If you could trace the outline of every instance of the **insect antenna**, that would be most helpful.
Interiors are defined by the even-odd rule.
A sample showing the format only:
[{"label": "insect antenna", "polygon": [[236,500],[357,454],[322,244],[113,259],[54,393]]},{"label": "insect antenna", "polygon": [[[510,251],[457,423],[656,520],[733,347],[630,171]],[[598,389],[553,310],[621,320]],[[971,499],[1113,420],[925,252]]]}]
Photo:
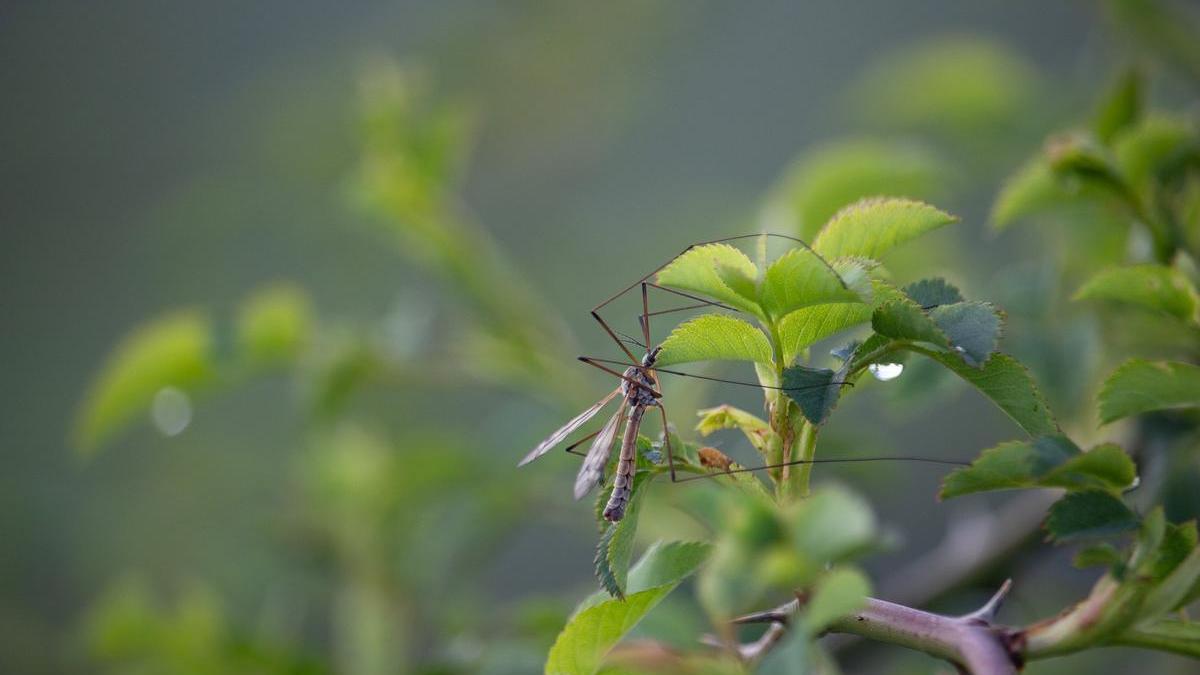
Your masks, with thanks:
[{"label": "insect antenna", "polygon": [[[731,380],[657,367],[653,367],[655,372],[721,383],[753,387],[757,388],[784,391],[802,391],[810,389],[816,389],[831,386],[854,386],[854,382],[835,382],[797,387],[787,387],[767,385],[755,382]],[[621,361],[592,357],[578,357],[586,362],[597,362],[590,364],[599,367],[599,363],[622,365],[628,365]]]}]

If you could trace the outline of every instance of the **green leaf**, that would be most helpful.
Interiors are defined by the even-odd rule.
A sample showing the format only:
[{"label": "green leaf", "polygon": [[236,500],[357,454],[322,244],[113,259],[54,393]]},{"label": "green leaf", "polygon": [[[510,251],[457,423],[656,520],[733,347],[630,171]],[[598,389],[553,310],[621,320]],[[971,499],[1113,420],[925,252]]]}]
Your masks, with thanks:
[{"label": "green leaf", "polygon": [[610,523],[599,540],[594,559],[595,574],[604,589],[614,598],[623,598],[640,514],[639,506],[647,483],[651,481],[656,474],[650,471],[638,471],[634,477],[629,503],[624,518],[615,523]]},{"label": "green leaf", "polygon": [[763,313],[753,295],[743,295],[749,290],[745,280],[757,280],[758,268],[738,248],[725,244],[707,244],[692,249],[679,256],[658,273],[657,280],[660,285],[701,294],[720,301],[738,309],[761,317]]},{"label": "green leaf", "polygon": [[942,305],[948,305],[963,302],[964,298],[958,288],[949,283],[944,279],[939,277],[920,280],[906,286],[902,289],[905,294],[921,307],[929,309]]},{"label": "green leaf", "polygon": [[545,669],[546,674],[590,675],[598,670],[604,657],[615,644],[686,577],[693,573],[709,554],[707,545],[687,542],[653,546],[629,574],[629,595],[623,600],[611,599],[585,606],[572,617],[557,638],[549,653]]},{"label": "green leaf", "polygon": [[875,198],[861,200],[839,211],[820,232],[812,247],[828,259],[850,256],[858,256],[875,259],[896,246],[937,228],[956,222],[957,218],[923,202],[899,198]]},{"label": "green leaf", "polygon": [[990,399],[1023,429],[1032,436],[1057,433],[1058,427],[1043,397],[1026,368],[1011,356],[998,352],[993,354],[981,368],[972,367],[955,355],[918,349],[913,350],[937,361],[961,377]]},{"label": "green leaf", "polygon": [[246,362],[261,366],[269,366],[293,361],[310,340],[313,330],[312,310],[308,298],[299,288],[288,285],[279,285],[266,288],[250,296],[240,309],[237,320],[237,339],[240,354]]},{"label": "green leaf", "polygon": [[1166,578],[1196,547],[1198,538],[1195,520],[1179,524],[1168,524],[1161,544],[1154,559],[1150,574],[1153,579],[1160,580]]},{"label": "green leaf", "polygon": [[1141,359],[1131,359],[1118,368],[1105,382],[1098,397],[1101,421],[1106,424],[1125,417],[1151,411],[1200,405],[1200,366],[1181,362],[1154,362]]},{"label": "green leaf", "polygon": [[1200,549],[1193,547],[1182,560],[1178,561],[1170,573],[1148,592],[1138,612],[1143,620],[1153,621],[1172,611],[1177,609],[1188,601],[1190,592],[1200,581]]},{"label": "green leaf", "polygon": [[982,366],[996,349],[1001,330],[1002,320],[998,311],[990,303],[978,302],[962,302],[953,304],[937,306],[931,310],[929,316],[947,338],[952,349],[959,353],[967,364],[976,367]]},{"label": "green leaf", "polygon": [[814,425],[822,424],[836,405],[845,382],[845,370],[838,372],[828,369],[815,369],[799,365],[786,367],[783,372],[782,386],[787,396],[797,403],[806,419]]},{"label": "green leaf", "polygon": [[728,315],[710,314],[697,317],[677,326],[663,343],[656,365],[664,366],[681,363],[710,360],[741,360],[769,364],[773,361],[771,345],[762,331],[747,322]]},{"label": "green leaf", "polygon": [[75,441],[80,451],[89,454],[134,420],[148,416],[154,395],[168,386],[191,392],[212,381],[215,375],[213,360],[213,331],[209,317],[191,311],[172,314],[144,325],[123,339],[115,349],[90,387],[78,413]]},{"label": "green leaf", "polygon": [[1128,67],[1119,77],[1106,94],[1095,113],[1092,124],[1092,128],[1096,136],[1103,142],[1107,143],[1115,136],[1136,122],[1143,112],[1143,79],[1139,70]]},{"label": "green leaf", "polygon": [[778,258],[766,271],[760,295],[762,306],[769,316],[777,319],[793,311],[804,307],[830,303],[861,302],[860,297],[849,287],[828,262],[812,251],[802,248],[793,248]]},{"label": "green leaf", "polygon": [[1117,497],[1102,491],[1071,492],[1052,505],[1045,527],[1051,539],[1058,543],[1116,535],[1136,529],[1139,523],[1137,516]]},{"label": "green leaf", "polygon": [[921,306],[906,297],[879,305],[872,314],[872,326],[877,334],[893,339],[928,343],[943,348],[950,348],[949,339]]},{"label": "green leaf", "polygon": [[942,191],[941,186],[946,170],[941,161],[926,148],[912,144],[863,139],[836,142],[806,153],[785,174],[779,185],[772,190],[764,218],[777,231],[796,232],[800,237],[809,238],[839,209],[859,199],[877,195],[903,195],[930,198]]},{"label": "green leaf", "polygon": [[779,321],[778,327],[785,364],[792,364],[804,350],[813,344],[840,332],[869,321],[872,316],[872,306],[856,302],[819,305],[800,309],[789,314]]},{"label": "green leaf", "polygon": [[944,478],[940,495],[943,499],[985,491],[1027,488],[1065,488],[1069,490],[1099,489],[1119,493],[1133,484],[1137,470],[1131,459],[1116,445],[1102,445],[1084,453],[1063,435],[1041,436],[1031,441],[1008,442],[984,451],[970,466],[957,469]]},{"label": "green leaf", "polygon": [[836,620],[853,613],[863,607],[871,589],[870,581],[859,571],[847,568],[838,568],[823,577],[819,582],[811,598],[805,606],[802,619],[802,628],[812,636],[817,636]]},{"label": "green leaf", "polygon": [[1163,265],[1146,264],[1136,266],[1106,269],[1093,277],[1073,296],[1077,300],[1098,300],[1129,304],[1145,309],[1164,313],[1186,322],[1195,322],[1197,310],[1197,293],[1189,279],[1179,271]]}]

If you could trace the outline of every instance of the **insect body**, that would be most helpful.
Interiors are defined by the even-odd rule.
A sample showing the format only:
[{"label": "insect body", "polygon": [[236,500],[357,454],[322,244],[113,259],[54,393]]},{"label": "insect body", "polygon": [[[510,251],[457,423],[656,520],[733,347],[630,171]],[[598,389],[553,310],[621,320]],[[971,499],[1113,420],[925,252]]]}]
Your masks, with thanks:
[{"label": "insect body", "polygon": [[[661,404],[654,391],[657,384],[649,367],[653,366],[660,348],[656,348],[646,354],[642,361],[642,368],[630,367],[624,372],[626,379],[622,379],[621,390],[625,398],[625,404],[629,409],[627,422],[622,439],[611,495],[603,513],[604,518],[612,522],[619,521],[623,516],[630,497],[633,477],[636,465],[637,439],[643,416],[648,408],[657,407],[662,410]],[[605,457],[600,463],[601,471],[608,453],[604,453]]]}]

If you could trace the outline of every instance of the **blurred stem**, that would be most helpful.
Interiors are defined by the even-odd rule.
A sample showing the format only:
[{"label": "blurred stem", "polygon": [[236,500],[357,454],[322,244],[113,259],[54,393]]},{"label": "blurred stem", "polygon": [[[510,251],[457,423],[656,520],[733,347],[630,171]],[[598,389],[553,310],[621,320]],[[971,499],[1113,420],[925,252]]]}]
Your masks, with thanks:
[{"label": "blurred stem", "polygon": [[[800,450],[798,460],[809,462],[815,457],[817,434],[817,427],[805,421],[801,423],[801,427],[798,446]],[[797,497],[804,498],[810,494],[810,480],[813,463],[803,463],[797,466],[797,470],[794,479],[794,493]]]}]

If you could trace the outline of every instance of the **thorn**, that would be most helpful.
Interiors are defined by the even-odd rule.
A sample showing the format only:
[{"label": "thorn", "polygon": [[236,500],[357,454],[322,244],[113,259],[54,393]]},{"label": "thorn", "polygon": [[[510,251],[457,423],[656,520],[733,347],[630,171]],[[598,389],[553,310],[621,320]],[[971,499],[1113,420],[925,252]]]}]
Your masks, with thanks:
[{"label": "thorn", "polygon": [[960,620],[969,621],[973,621],[985,623],[991,623],[994,619],[996,614],[1012,586],[1012,580],[1010,578],[1005,580],[1001,586],[985,604],[979,609],[974,612],[963,616]]},{"label": "thorn", "polygon": [[772,609],[746,615],[733,619],[732,623],[736,625],[762,623],[782,623],[786,624],[789,620],[791,615],[795,613],[799,607],[799,600],[794,600]]}]

